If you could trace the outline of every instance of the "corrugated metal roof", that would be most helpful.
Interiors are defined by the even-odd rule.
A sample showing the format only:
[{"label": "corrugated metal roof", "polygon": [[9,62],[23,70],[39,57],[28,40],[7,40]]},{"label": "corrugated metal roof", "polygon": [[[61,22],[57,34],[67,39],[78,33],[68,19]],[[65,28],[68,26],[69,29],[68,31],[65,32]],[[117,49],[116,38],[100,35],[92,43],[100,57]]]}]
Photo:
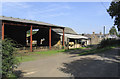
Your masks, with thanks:
[{"label": "corrugated metal roof", "polygon": [[64,28],[64,27],[52,24],[38,21],[32,20],[23,19],[10,17],[0,16],[0,20],[11,21],[17,22],[28,23],[33,24],[44,25],[54,27],[59,27]]},{"label": "corrugated metal roof", "polygon": [[[77,34],[74,30],[68,27],[64,27],[60,26],[47,23],[38,21],[30,20],[17,18],[10,17],[0,16],[0,20],[10,21],[17,22],[26,23],[31,24],[44,25],[48,26],[49,28],[49,26],[53,27],[64,28],[65,35],[66,34]],[[57,33],[63,33],[63,30],[61,29],[51,29]]]},{"label": "corrugated metal roof", "polygon": [[[64,30],[65,34],[77,34],[74,30],[68,27],[67,28],[66,26]],[[62,33],[64,31],[62,29],[51,29],[57,33]]]},{"label": "corrugated metal roof", "polygon": [[[79,35],[67,34],[65,34],[66,37],[74,39],[88,39],[88,37],[83,36]],[[58,33],[58,34],[63,35],[62,33]]]}]

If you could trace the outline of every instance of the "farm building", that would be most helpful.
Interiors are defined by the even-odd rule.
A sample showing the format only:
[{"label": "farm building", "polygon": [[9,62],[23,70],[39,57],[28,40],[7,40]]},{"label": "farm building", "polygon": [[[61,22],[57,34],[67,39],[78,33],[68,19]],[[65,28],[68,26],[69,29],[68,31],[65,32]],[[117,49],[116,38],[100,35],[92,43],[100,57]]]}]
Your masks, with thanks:
[{"label": "farm building", "polygon": [[[66,27],[65,26],[64,31],[65,29],[64,36],[65,47],[70,48],[78,48],[82,46],[82,42],[86,43],[83,45],[87,45],[87,43],[88,37],[83,36],[78,34],[72,29],[68,27]],[[62,35],[62,30],[61,29],[57,30],[59,29],[53,29],[53,31],[54,31],[61,36],[62,39],[63,33]],[[62,40],[61,39],[61,41],[62,41]]]},{"label": "farm building", "polygon": [[[1,17],[0,18],[1,22],[2,20],[1,26],[2,24],[2,40],[4,40],[6,38],[10,38],[12,39],[20,45],[20,47],[27,47],[29,48],[30,46],[30,51],[33,51],[33,47],[45,47],[45,46],[49,48],[50,50],[53,47],[58,47],[58,48],[66,46],[67,47],[69,43],[69,42],[73,42],[74,44],[76,43],[80,43],[78,42],[82,39],[86,39],[88,38],[80,35],[79,35],[70,28],[66,27],[59,26],[43,22],[36,21],[23,19],[8,17],[3,16]],[[35,34],[33,30],[35,30],[37,29],[36,33]],[[29,32],[29,36],[27,36],[28,34],[28,30]]]},{"label": "farm building", "polygon": [[105,37],[105,39],[109,38],[109,36],[108,38],[109,34],[105,34],[105,35],[100,32],[101,33],[97,34],[94,32],[91,34],[84,34],[82,35],[88,37],[89,40],[86,41],[88,41],[88,45],[94,45],[99,44]]},{"label": "farm building", "polygon": [[[49,39],[49,42],[47,42],[49,46],[49,49],[51,49],[51,44],[52,40],[51,37],[52,39],[51,33],[51,29],[58,29],[58,28],[63,30],[63,41],[64,39],[64,27],[58,26],[52,24],[41,22],[29,20],[16,18],[2,16],[3,17],[0,17],[1,22],[2,20],[2,40],[4,40],[4,38],[10,38],[17,42],[19,44],[23,46],[26,46],[26,39],[27,31],[31,30],[30,31],[30,48],[31,52],[33,50],[32,46],[33,48],[32,43],[33,39],[32,30],[35,29],[44,29],[48,30],[47,34],[48,33],[46,38]],[[63,42],[63,47],[64,45],[64,40]],[[38,35],[41,36],[41,35],[43,36],[42,34]]]}]

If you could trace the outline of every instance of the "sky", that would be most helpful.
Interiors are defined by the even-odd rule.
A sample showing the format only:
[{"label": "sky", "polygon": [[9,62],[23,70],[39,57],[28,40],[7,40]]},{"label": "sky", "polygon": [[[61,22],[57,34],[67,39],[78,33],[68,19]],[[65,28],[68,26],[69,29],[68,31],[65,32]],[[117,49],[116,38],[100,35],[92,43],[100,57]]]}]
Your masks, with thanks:
[{"label": "sky", "polygon": [[69,27],[71,28],[79,34],[83,33],[88,34],[88,33],[91,34],[93,32],[98,33],[103,32],[103,27],[106,26],[106,33],[108,33],[110,28],[113,26],[114,21],[109,15],[106,10],[107,9],[109,8],[110,2],[3,2],[2,5],[2,15],[4,16],[18,18],[32,20],[40,21],[49,23],[57,25],[60,25],[65,27]]}]

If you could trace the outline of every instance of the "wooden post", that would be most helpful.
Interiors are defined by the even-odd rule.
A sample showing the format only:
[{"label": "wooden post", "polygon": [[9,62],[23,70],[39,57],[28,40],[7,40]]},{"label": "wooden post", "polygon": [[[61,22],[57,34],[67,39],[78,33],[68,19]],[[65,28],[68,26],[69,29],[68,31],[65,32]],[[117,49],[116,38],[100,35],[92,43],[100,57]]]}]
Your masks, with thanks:
[{"label": "wooden post", "polygon": [[49,29],[49,50],[51,50],[51,26]]},{"label": "wooden post", "polygon": [[32,53],[32,26],[31,24],[30,31],[30,50]]},{"label": "wooden post", "polygon": [[64,46],[64,28],[63,30],[63,48]]},{"label": "wooden post", "polygon": [[75,48],[77,48],[77,40],[75,40]]},{"label": "wooden post", "polygon": [[4,21],[2,24],[2,40],[4,40]]}]

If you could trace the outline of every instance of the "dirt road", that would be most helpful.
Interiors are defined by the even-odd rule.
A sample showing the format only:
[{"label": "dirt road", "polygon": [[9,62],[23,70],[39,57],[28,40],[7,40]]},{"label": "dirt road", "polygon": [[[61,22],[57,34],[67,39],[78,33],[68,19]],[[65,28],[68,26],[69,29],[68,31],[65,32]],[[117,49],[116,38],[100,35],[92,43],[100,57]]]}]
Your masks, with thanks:
[{"label": "dirt road", "polygon": [[[32,61],[21,63],[17,70],[17,74],[18,73],[23,77],[116,77],[120,76],[120,48],[116,48],[109,51],[104,52],[91,55],[79,56],[78,57],[78,54],[73,53],[77,51],[72,51],[72,54],[71,52],[67,52],[67,54],[63,53],[59,53],[53,56],[43,58],[38,60]],[[78,49],[77,52],[80,52]]]}]

